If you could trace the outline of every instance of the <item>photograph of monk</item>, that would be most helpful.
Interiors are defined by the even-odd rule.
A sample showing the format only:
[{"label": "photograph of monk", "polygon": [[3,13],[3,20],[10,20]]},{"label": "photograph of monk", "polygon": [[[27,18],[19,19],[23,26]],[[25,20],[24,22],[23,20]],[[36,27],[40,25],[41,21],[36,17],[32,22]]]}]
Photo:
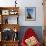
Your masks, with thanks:
[{"label": "photograph of monk", "polygon": [[26,16],[26,20],[35,20],[36,16],[36,8],[34,7],[26,7],[26,12],[25,10]]}]

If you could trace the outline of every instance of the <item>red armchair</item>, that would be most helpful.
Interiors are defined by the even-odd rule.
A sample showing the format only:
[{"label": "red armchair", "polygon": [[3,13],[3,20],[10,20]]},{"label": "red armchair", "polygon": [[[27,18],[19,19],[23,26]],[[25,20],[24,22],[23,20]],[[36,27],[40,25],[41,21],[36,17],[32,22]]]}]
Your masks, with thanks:
[{"label": "red armchair", "polygon": [[[31,38],[32,38],[32,35],[35,39],[36,38],[37,43],[33,46],[41,46],[40,42],[38,41],[36,37],[37,37],[36,33],[30,28],[28,29],[27,30],[25,33],[24,37],[22,39],[21,46],[27,46],[28,41],[26,44],[25,40]],[[29,46],[31,46],[30,44]]]}]

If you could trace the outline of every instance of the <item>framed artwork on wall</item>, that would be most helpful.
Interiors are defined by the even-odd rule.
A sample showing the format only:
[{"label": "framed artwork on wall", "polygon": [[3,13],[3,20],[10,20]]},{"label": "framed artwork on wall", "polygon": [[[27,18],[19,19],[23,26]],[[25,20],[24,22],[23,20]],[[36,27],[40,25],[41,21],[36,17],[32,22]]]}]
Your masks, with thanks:
[{"label": "framed artwork on wall", "polygon": [[35,21],[36,19],[36,8],[34,7],[25,7],[25,20],[28,21]]}]

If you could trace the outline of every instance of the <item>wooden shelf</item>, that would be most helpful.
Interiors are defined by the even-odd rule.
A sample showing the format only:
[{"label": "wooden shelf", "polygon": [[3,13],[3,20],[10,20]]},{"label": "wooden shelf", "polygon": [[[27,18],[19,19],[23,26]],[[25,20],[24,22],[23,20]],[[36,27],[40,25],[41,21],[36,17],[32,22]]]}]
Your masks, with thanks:
[{"label": "wooden shelf", "polygon": [[4,41],[6,42],[2,41],[4,42],[1,41],[1,45],[4,46],[18,46],[18,43],[20,42],[16,41]]},{"label": "wooden shelf", "polygon": [[[0,11],[1,19],[1,24],[2,24],[6,23],[5,24],[7,23],[8,25],[8,18],[5,19],[5,17],[14,16],[14,17],[17,16],[17,23],[18,25],[18,21],[19,11],[19,7],[0,7]],[[10,12],[11,12],[11,13],[10,14]],[[5,23],[3,23],[3,22],[4,22]]]},{"label": "wooden shelf", "polygon": [[[1,24],[0,24],[0,32],[3,33],[3,31],[4,29],[8,28],[8,29],[12,29],[10,31],[14,31],[14,33],[16,33],[17,32],[18,33],[19,30],[20,28],[19,24],[18,25],[19,7],[0,7],[0,20],[1,20]],[[17,39],[17,42],[15,38],[15,41],[13,41],[14,38],[15,36],[13,37],[13,39],[10,39],[9,41],[6,41],[4,39],[2,39],[3,37],[2,37],[2,34],[1,34],[1,41],[0,41],[0,46],[18,46],[18,42],[20,41]],[[17,24],[8,24],[8,19],[7,19],[8,16],[13,16],[16,17],[17,16]],[[17,37],[17,33],[16,36],[17,38],[19,38]],[[5,17],[6,17],[6,20],[5,20]],[[16,29],[16,32],[15,32],[15,29]],[[3,22],[4,19],[5,21]],[[16,13],[16,14],[15,13]],[[16,20],[16,19],[15,19]],[[3,35],[4,35],[4,34]],[[13,35],[13,34],[12,34]],[[14,35],[15,35],[15,34]],[[12,37],[11,38],[12,38]]]},{"label": "wooden shelf", "polygon": [[15,28],[18,32],[20,28],[19,24],[14,25],[16,24],[1,24],[0,27],[1,27],[1,31],[6,28],[9,28],[13,30],[13,32]]},{"label": "wooden shelf", "polygon": [[[14,40],[16,41],[9,40],[11,41],[3,41],[4,42],[6,43],[11,42],[9,43],[15,42],[19,42],[19,40]],[[2,41],[1,41],[1,42],[2,42]]]}]

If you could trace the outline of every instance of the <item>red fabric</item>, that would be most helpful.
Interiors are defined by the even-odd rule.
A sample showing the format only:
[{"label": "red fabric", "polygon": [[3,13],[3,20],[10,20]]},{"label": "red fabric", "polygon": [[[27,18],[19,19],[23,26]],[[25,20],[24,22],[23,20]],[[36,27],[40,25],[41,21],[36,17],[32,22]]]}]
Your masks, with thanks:
[{"label": "red fabric", "polygon": [[[37,36],[35,32],[30,28],[28,29],[27,30],[25,33],[24,37],[23,37],[21,45],[24,46],[26,46],[25,39],[29,39],[27,38],[34,36],[36,37]],[[39,42],[37,45],[36,43],[36,46],[40,46]]]}]

